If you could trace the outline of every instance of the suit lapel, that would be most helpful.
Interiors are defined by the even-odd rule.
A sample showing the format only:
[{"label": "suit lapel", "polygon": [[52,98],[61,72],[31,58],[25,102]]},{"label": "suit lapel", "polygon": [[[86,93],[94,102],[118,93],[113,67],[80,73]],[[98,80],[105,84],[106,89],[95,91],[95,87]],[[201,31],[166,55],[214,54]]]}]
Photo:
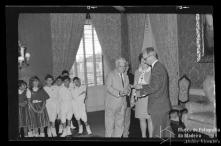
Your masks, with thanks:
[{"label": "suit lapel", "polygon": [[157,61],[153,67],[151,65],[151,72],[150,79],[149,79],[151,83],[152,79],[152,75],[154,75],[154,73],[158,65],[159,61]]}]

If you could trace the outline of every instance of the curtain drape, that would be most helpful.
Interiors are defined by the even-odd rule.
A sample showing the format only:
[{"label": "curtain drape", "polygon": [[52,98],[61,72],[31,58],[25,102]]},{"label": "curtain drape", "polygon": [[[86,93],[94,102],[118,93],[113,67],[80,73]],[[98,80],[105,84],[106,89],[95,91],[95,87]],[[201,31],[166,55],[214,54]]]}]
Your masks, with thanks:
[{"label": "curtain drape", "polygon": [[133,72],[138,68],[139,60],[138,62],[138,57],[142,50],[142,47],[144,38],[145,20],[145,14],[129,14],[127,15],[128,25],[128,32],[129,42],[131,58],[131,64],[132,72]]},{"label": "curtain drape", "polygon": [[173,105],[177,104],[178,100],[177,101],[178,93],[178,89],[179,69],[178,50],[178,46],[177,25],[177,15],[175,14],[149,14],[151,27],[152,29],[153,37],[155,41],[156,45],[155,47],[157,51],[159,58],[159,59],[165,66],[168,72],[169,76],[169,80],[170,98]]},{"label": "curtain drape", "polygon": [[99,41],[101,45],[104,58],[104,68],[105,76],[110,70],[114,69],[115,65],[115,59],[121,56],[121,18],[120,14],[91,14],[91,16],[92,22],[95,27]]},{"label": "curtain drape", "polygon": [[143,47],[142,47],[143,49],[149,47],[154,47],[155,51],[158,52],[156,47],[154,37],[153,37],[151,25],[150,20],[149,14],[146,14],[145,19],[145,23],[144,36]]},{"label": "curtain drape", "polygon": [[75,60],[77,51],[79,46],[83,31],[84,24],[85,22],[86,14],[77,13],[75,14],[64,14],[52,13],[54,14],[50,14],[51,24],[51,30],[53,57],[53,75],[58,76],[61,72],[61,71],[65,69],[69,71],[71,68]]}]

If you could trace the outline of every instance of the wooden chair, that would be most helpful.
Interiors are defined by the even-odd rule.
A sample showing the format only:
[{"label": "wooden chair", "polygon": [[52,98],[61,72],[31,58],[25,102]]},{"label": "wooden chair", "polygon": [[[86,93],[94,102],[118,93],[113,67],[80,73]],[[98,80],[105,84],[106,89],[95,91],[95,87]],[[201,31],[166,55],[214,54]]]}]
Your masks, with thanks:
[{"label": "wooden chair", "polygon": [[173,106],[169,114],[170,114],[170,118],[172,114],[176,113],[178,116],[178,120],[179,124],[182,124],[182,114],[187,112],[187,109],[185,107],[185,103],[187,103],[189,99],[189,94],[188,96],[189,92],[190,86],[191,83],[189,78],[185,75],[181,77],[178,81],[178,86],[179,90],[178,97],[178,105]]}]

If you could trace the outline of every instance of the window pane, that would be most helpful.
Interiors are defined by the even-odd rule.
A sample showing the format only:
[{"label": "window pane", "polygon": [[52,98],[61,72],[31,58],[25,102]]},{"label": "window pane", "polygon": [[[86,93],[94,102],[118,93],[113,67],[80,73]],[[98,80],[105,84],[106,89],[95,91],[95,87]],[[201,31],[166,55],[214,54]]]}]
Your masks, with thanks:
[{"label": "window pane", "polygon": [[87,62],[87,72],[88,84],[94,83],[94,69],[93,62]]},{"label": "window pane", "polygon": [[86,58],[86,62],[93,62],[93,54],[88,54],[88,56]]},{"label": "window pane", "polygon": [[76,57],[76,62],[84,62],[84,55],[82,54],[78,54]]},{"label": "window pane", "polygon": [[102,62],[102,56],[98,54],[96,54],[96,62]]},{"label": "window pane", "polygon": [[96,62],[96,72],[98,73],[99,72],[103,72],[102,69],[102,63],[100,62]]},{"label": "window pane", "polygon": [[87,41],[86,43],[85,41],[85,49],[86,57],[92,56],[90,55],[93,54],[93,49],[92,42],[91,41]]},{"label": "window pane", "polygon": [[78,77],[81,79],[82,83],[85,83],[84,72],[84,62],[77,62],[77,67]]},{"label": "window pane", "polygon": [[98,78],[97,76],[97,85],[102,85],[103,83],[103,76],[99,76]]},{"label": "window pane", "polygon": [[[103,76],[102,57],[102,53],[101,46],[94,27],[91,26],[93,25],[84,25],[84,40],[83,42],[83,37],[81,40],[78,51],[76,55],[76,60],[77,74],[80,79],[81,77],[82,84],[85,84],[85,76],[84,78],[85,72],[84,64],[86,61],[86,67],[87,71],[86,73],[88,82],[86,84],[89,86],[94,86],[94,65],[97,65],[96,66],[96,74],[97,84],[99,85],[103,84]],[[74,63],[70,72],[72,76],[75,76],[75,70]],[[94,57],[93,50],[93,43],[94,45],[95,56]],[[84,54],[86,58],[84,59]],[[94,35],[94,36],[91,35],[95,34]],[[92,32],[93,29],[93,34]],[[84,51],[85,48],[85,53]],[[95,60],[95,64],[94,63]]]}]

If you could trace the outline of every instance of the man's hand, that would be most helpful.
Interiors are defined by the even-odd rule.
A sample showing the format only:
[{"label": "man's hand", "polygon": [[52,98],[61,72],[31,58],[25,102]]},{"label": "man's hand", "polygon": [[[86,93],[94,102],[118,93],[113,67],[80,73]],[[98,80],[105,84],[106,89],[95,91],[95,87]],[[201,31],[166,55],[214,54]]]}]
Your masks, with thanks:
[{"label": "man's hand", "polygon": [[135,101],[134,97],[131,97],[130,104],[131,108],[132,107],[135,105]]},{"label": "man's hand", "polygon": [[127,88],[125,88],[123,92],[124,92],[124,95],[129,95],[131,90],[129,85]]},{"label": "man's hand", "polygon": [[121,97],[125,96],[125,92],[124,91],[120,91],[119,94],[120,98]]},{"label": "man's hand", "polygon": [[136,91],[136,97],[140,97],[140,91]]},{"label": "man's hand", "polygon": [[135,89],[137,90],[142,89],[142,85],[141,84],[137,84],[136,86],[135,84]]}]

